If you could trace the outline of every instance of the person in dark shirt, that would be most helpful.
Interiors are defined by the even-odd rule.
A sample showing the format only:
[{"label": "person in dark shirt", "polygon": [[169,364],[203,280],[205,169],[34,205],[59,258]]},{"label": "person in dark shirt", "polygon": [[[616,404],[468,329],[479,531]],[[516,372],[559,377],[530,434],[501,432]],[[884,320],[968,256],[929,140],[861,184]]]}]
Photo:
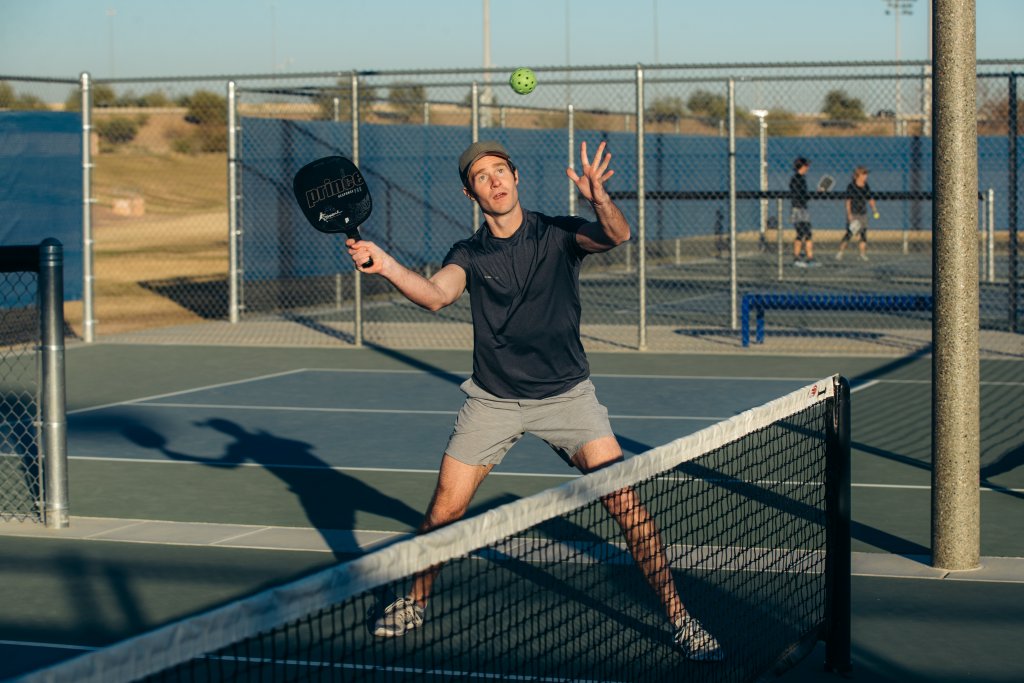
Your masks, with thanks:
[{"label": "person in dark shirt", "polygon": [[868,261],[867,251],[867,233],[868,221],[867,208],[870,204],[874,218],[878,220],[879,214],[868,181],[869,170],[863,166],[857,166],[854,171],[852,179],[846,189],[847,198],[845,202],[846,218],[846,231],[840,242],[835,258],[842,261],[844,252],[849,243],[855,235],[859,240],[858,246],[861,260]]},{"label": "person in dark shirt", "polygon": [[[606,251],[630,239],[630,226],[603,186],[613,173],[603,141],[590,162],[585,141],[581,146],[582,175],[570,167],[565,171],[597,215],[593,223],[578,217],[551,217],[522,208],[518,197],[519,174],[506,148],[494,140],[472,143],[458,159],[464,195],[479,205],[485,221],[472,236],[453,244],[439,271],[428,279],[405,267],[373,242],[346,240],[353,262],[361,272],[380,274],[415,304],[434,312],[453,303],[469,290],[474,343],[472,376],[461,387],[466,396],[441,462],[436,488],[419,532],[423,533],[462,518],[482,480],[527,431],[541,438],[572,465],[587,473],[622,460],[622,451],[611,428],[606,408],[597,400],[580,334],[579,272],[586,255]],[[685,656],[697,660],[722,660],[720,643],[684,608],[669,567],[658,529],[634,490],[627,486],[601,501],[621,527],[636,563],[661,602],[675,630],[675,640]],[[420,625],[438,567],[415,576],[409,594],[389,605],[373,627],[380,637],[400,636]]]},{"label": "person in dark shirt", "polygon": [[813,266],[818,265],[814,258],[812,229],[808,205],[811,194],[807,187],[806,175],[809,169],[810,163],[805,157],[798,157],[794,162],[794,173],[790,181],[789,186],[791,201],[791,220],[796,232],[793,249],[794,257],[794,266],[801,267]]}]

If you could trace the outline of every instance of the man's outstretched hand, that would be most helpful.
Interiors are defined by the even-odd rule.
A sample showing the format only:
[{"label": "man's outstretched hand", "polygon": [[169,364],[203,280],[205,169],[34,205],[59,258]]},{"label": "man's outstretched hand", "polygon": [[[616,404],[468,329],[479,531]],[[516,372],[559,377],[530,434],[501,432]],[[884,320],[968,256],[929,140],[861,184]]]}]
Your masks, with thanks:
[{"label": "man's outstretched hand", "polygon": [[578,175],[574,169],[570,167],[566,169],[566,174],[576,185],[581,195],[591,203],[597,205],[603,204],[609,200],[609,196],[603,185],[615,172],[609,169],[611,154],[605,152],[606,142],[602,141],[598,147],[592,164],[588,156],[585,140],[581,145],[582,175]]}]

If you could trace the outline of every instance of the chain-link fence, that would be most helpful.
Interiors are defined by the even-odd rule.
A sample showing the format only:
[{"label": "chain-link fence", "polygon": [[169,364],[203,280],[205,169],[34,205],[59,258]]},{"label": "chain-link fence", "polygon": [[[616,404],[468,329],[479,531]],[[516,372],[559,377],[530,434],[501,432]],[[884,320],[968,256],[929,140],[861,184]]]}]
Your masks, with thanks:
[{"label": "chain-link fence", "polygon": [[38,246],[0,246],[0,521],[45,521],[51,528],[62,528],[68,525],[65,394],[63,356],[63,249],[58,240],[46,239]]},{"label": "chain-link fence", "polygon": [[38,455],[39,447],[36,428],[38,415],[36,348],[39,336],[38,324],[39,318],[35,308],[36,274],[32,272],[0,272],[0,289],[3,301],[12,303],[0,311],[0,403],[2,418],[0,425],[0,520],[38,521],[41,517],[42,486]]},{"label": "chain-link fence", "polygon": [[[338,238],[323,237],[304,226],[291,196],[291,174],[314,157],[340,153],[357,159],[374,197],[374,212],[363,231],[408,266],[430,276],[454,241],[470,235],[481,219],[461,192],[456,157],[475,138],[496,137],[508,146],[520,172],[522,205],[544,213],[590,215],[564,174],[566,165],[578,165],[579,143],[608,141],[616,173],[609,185],[634,229],[630,243],[584,262],[581,284],[584,336],[588,348],[675,351],[743,350],[744,309],[763,321],[764,335],[747,334],[754,347],[774,351],[890,353],[922,348],[930,342],[930,310],[900,304],[931,294],[931,82],[926,63],[882,63],[563,68],[537,69],[541,85],[531,96],[517,96],[503,82],[503,72],[470,70],[306,74],[235,78],[122,80],[92,83],[92,173],[96,329],[98,338],[196,343],[375,344],[392,347],[469,347],[469,308],[463,300],[435,315],[417,309],[380,279],[355,274]],[[977,92],[979,169],[978,244],[982,331],[987,345],[1020,353],[1017,205],[1019,63],[980,62]],[[798,156],[810,160],[810,244],[798,243],[791,215],[790,184]],[[865,168],[877,211],[846,205],[855,168]],[[851,210],[868,218],[862,231],[847,231]],[[814,192],[820,177],[835,178],[831,192]],[[82,99],[74,86],[63,96],[69,108]]]}]

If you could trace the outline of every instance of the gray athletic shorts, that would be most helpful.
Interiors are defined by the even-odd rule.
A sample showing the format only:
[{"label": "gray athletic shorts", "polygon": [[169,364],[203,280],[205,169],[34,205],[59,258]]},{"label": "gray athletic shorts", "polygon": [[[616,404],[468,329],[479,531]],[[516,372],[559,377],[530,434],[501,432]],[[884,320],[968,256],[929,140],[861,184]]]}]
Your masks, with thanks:
[{"label": "gray athletic shorts", "polygon": [[466,464],[475,465],[489,465],[499,463],[510,448],[526,433],[531,433],[545,441],[571,466],[571,461],[583,445],[596,439],[613,435],[606,408],[598,402],[594,385],[588,378],[563,394],[543,399],[503,399],[489,393],[469,379],[460,386],[467,397],[459,413],[446,450],[447,454]]},{"label": "gray athletic shorts", "polygon": [[791,221],[796,231],[796,239],[807,240],[812,239],[812,234],[809,210],[803,207],[791,207]]}]

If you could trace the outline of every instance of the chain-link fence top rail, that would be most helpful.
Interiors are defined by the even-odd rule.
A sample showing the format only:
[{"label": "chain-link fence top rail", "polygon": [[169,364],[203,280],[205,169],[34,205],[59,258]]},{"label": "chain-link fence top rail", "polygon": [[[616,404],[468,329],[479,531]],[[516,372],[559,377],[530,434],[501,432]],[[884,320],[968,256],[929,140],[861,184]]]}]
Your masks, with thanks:
[{"label": "chain-link fence top rail", "polygon": [[[93,107],[100,151],[95,160],[97,295],[101,334],[178,326],[185,340],[212,341],[195,322],[226,319],[231,282],[238,285],[243,324],[228,335],[236,342],[349,343],[360,315],[369,341],[396,346],[468,346],[468,311],[457,305],[438,316],[421,312],[374,278],[354,278],[345,254],[299,227],[287,186],[290,164],[323,149],[357,155],[374,193],[375,209],[365,233],[426,275],[437,267],[452,242],[473,230],[479,218],[461,192],[454,159],[473,137],[498,137],[508,145],[520,171],[523,206],[549,214],[589,213],[578,203],[562,169],[578,163],[579,142],[608,141],[616,172],[609,189],[636,192],[642,175],[647,202],[620,201],[635,230],[631,243],[584,262],[583,313],[591,348],[636,348],[638,325],[659,329],[648,349],[729,348],[738,344],[729,285],[730,223],[735,220],[740,292],[916,292],[930,289],[930,200],[899,198],[878,201],[880,218],[869,221],[867,262],[860,262],[853,247],[836,267],[794,270],[789,207],[760,195],[739,200],[729,211],[729,83],[735,95],[735,187],[742,192],[786,191],[796,156],[811,159],[810,184],[826,173],[835,177],[839,194],[858,165],[870,169],[869,183],[875,193],[928,191],[931,187],[930,84],[926,62],[856,63],[558,67],[536,68],[540,86],[525,98],[506,86],[510,69],[315,73],[238,76],[238,273],[229,266],[225,201],[226,77],[195,79],[120,79],[93,83]],[[979,190],[992,189],[993,205],[978,208],[991,237],[981,250],[986,327],[1005,330],[1011,213],[1008,170],[1009,90],[1022,61],[978,61]],[[786,349],[799,350],[808,331],[836,332],[839,346],[850,347],[849,331],[868,327],[876,340],[906,329],[918,330],[894,346],[919,345],[930,318],[880,310],[872,315],[803,310],[769,315],[768,328],[786,330]],[[832,260],[846,231],[846,209],[840,197],[810,204],[817,262]],[[298,322],[312,336],[276,341],[255,331],[270,320]],[[116,119],[135,116],[137,131],[130,141],[118,141]],[[658,191],[691,193],[685,198],[657,198]],[[642,129],[643,165],[636,158]]]}]

